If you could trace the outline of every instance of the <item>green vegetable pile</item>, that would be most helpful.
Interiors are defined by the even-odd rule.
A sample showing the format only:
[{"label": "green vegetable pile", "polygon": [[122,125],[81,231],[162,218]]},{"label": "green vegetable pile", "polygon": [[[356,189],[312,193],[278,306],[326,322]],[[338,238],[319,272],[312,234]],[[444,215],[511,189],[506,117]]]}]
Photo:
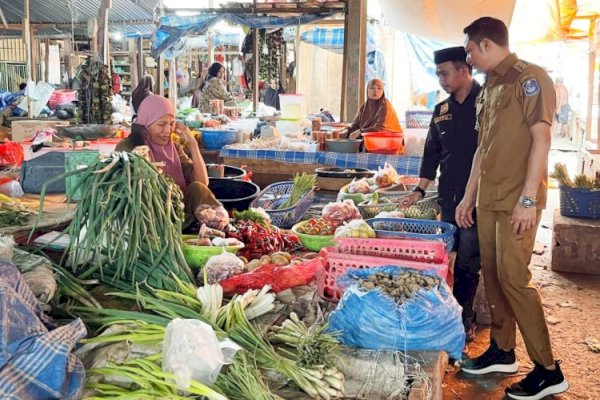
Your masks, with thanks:
[{"label": "green vegetable pile", "polygon": [[[184,281],[191,281],[191,273],[184,258],[180,236],[183,214],[182,193],[177,185],[157,171],[153,165],[142,157],[124,153],[113,153],[111,157],[91,165],[87,169],[73,171],[56,178],[63,179],[67,176],[81,174],[80,180],[73,192],[80,188],[82,196],[71,222],[66,231],[71,237],[62,262],[66,263],[68,257],[74,271],[79,279],[97,278],[102,282],[126,291],[142,282],[156,289],[177,289],[171,274]],[[47,182],[42,191],[40,203],[42,208]]]}]

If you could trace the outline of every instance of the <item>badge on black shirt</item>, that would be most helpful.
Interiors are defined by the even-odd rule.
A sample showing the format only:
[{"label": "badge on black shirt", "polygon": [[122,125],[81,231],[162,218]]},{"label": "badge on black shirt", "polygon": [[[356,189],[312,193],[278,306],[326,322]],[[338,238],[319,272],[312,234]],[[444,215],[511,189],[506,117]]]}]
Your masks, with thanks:
[{"label": "badge on black shirt", "polygon": [[445,113],[449,110],[449,106],[448,103],[445,103],[441,105],[440,110],[440,115]]}]

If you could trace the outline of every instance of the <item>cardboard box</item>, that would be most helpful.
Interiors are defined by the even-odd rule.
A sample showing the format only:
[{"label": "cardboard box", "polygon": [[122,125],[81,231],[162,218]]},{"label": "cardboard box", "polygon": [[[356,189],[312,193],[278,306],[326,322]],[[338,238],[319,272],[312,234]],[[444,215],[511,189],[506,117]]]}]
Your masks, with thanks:
[{"label": "cardboard box", "polygon": [[17,142],[21,142],[27,140],[31,140],[36,132],[45,128],[53,128],[57,126],[65,126],[69,125],[69,121],[53,120],[13,120],[11,125],[12,131],[12,141]]}]

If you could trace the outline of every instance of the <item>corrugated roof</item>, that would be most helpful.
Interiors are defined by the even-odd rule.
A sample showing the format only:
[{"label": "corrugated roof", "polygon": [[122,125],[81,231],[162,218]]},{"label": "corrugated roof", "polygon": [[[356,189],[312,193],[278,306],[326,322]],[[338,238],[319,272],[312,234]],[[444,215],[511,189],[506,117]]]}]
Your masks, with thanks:
[{"label": "corrugated roof", "polygon": [[[102,0],[30,0],[30,13],[31,23],[46,24],[64,24],[53,28],[44,27],[36,31],[36,36],[60,35],[66,33],[71,33],[71,11],[69,5],[73,4],[75,8],[73,23],[86,23],[91,17],[97,17],[100,5]],[[156,28],[152,22],[153,16],[149,11],[137,4],[137,0],[113,0],[112,7],[109,12],[109,32],[119,32],[125,35],[130,34],[150,35]],[[24,0],[0,0],[0,6],[8,24],[21,24],[24,14]],[[2,27],[0,23],[0,35],[7,36],[21,36],[20,30],[1,30]],[[85,34],[86,30],[79,27],[75,29],[77,34]]]},{"label": "corrugated roof", "polygon": [[[70,3],[75,5],[74,22],[79,23],[87,22],[89,18],[98,16],[101,0],[30,0],[30,17],[32,23],[71,23],[71,12],[69,7]],[[153,15],[142,7],[134,0],[113,0],[112,7],[109,12],[109,22],[145,22],[152,21]],[[24,0],[0,0],[0,6],[8,23],[21,23],[24,15]]]}]

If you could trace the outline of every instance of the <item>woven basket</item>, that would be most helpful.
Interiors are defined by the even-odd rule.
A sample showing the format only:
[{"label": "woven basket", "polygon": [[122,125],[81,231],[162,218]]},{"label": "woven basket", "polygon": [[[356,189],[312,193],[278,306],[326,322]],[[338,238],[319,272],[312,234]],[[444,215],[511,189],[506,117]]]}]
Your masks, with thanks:
[{"label": "woven basket", "polygon": [[560,185],[560,213],[564,216],[582,218],[590,218],[595,219],[600,218],[600,190],[591,190],[587,189],[571,188]]},{"label": "woven basket", "polygon": [[293,189],[293,181],[287,181],[272,184],[265,188],[252,203],[250,207],[257,208],[263,208],[271,218],[271,223],[280,228],[288,229],[301,220],[305,213],[311,206],[313,202],[315,194],[313,189],[304,195],[294,206],[283,209],[276,209],[279,205],[284,203],[290,196]]},{"label": "woven basket", "polygon": [[410,219],[406,218],[373,218],[366,221],[374,230],[378,238],[394,238],[441,241],[445,243],[448,253],[453,248],[454,240],[454,234],[456,231],[456,227],[449,223],[438,221]]}]

